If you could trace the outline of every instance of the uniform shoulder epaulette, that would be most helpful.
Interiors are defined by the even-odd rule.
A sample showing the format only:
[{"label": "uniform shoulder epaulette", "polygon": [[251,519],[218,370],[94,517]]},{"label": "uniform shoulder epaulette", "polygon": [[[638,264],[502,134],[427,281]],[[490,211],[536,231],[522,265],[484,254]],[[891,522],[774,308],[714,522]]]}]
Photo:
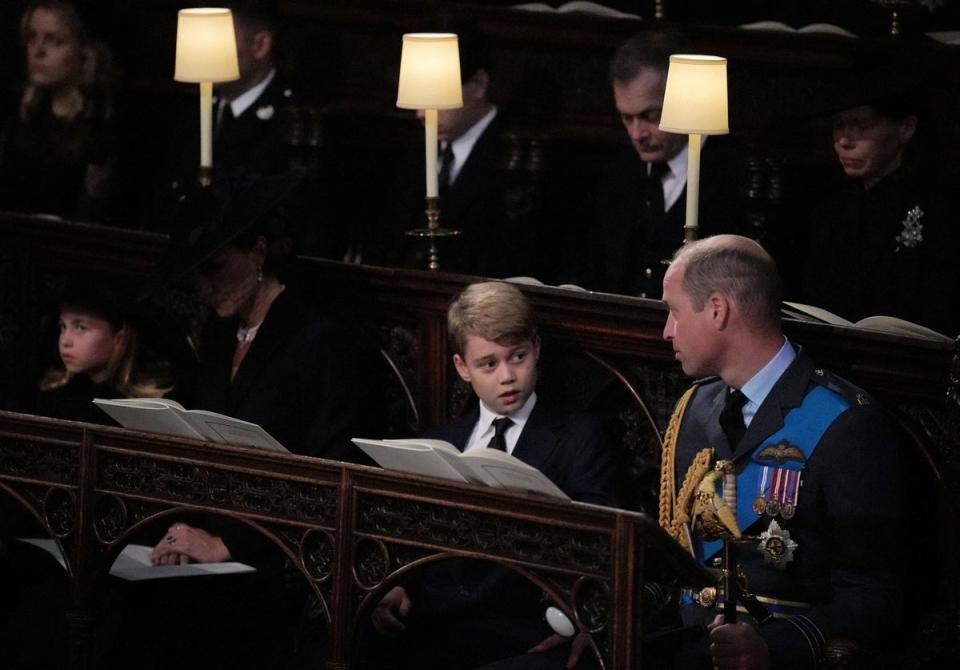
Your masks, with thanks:
[{"label": "uniform shoulder epaulette", "polygon": [[844,398],[853,405],[864,406],[873,404],[873,398],[867,392],[846,379],[824,368],[815,367],[813,377],[816,382]]}]

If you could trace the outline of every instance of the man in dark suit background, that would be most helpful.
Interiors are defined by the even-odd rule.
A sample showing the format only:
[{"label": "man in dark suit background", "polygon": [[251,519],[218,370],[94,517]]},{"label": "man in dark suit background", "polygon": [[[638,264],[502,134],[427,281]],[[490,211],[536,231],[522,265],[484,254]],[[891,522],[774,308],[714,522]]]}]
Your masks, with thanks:
[{"label": "man in dark suit background", "polygon": [[[493,83],[492,64],[485,38],[476,27],[463,21],[443,17],[428,25],[433,28],[458,34],[464,107],[438,112],[440,223],[442,227],[461,231],[459,236],[439,240],[440,264],[442,270],[494,277],[532,273],[537,256],[534,252],[536,195],[531,172],[519,161],[509,161],[510,153],[517,151],[517,131],[491,99]],[[401,159],[378,229],[373,232],[357,259],[367,262],[426,269],[428,244],[424,239],[405,235],[406,231],[425,227],[424,181],[425,161],[421,139]]]},{"label": "man in dark suit background", "polygon": [[[600,504],[615,505],[611,448],[598,420],[580,413],[563,412],[535,392],[540,344],[529,303],[515,286],[498,281],[469,285],[448,310],[448,330],[455,349],[454,364],[460,377],[471,385],[479,400],[472,410],[450,424],[428,433],[427,437],[447,440],[463,451],[486,447],[503,450],[540,470],[574,500]],[[456,560],[433,564],[418,577],[392,589],[378,605],[372,617],[375,628],[384,633],[403,633],[399,648],[401,668],[471,669],[505,658],[524,654],[551,633],[544,620],[540,589],[507,569],[476,561]],[[567,657],[567,649],[559,647],[549,655],[560,669]]]},{"label": "man in dark suit background", "polygon": [[[658,297],[667,259],[683,241],[687,174],[687,136],[665,132],[659,129],[669,58],[667,52],[650,48],[648,35],[636,35],[622,45],[611,62],[610,76],[616,107],[632,146],[622,149],[604,171],[598,188],[594,225],[588,236],[593,252],[586,257],[590,265],[582,271],[584,284],[593,289],[652,298]],[[725,139],[713,137],[703,144],[699,220],[704,235],[720,232],[736,232],[736,189],[734,183],[735,164]]]},{"label": "man in dark suit background", "polygon": [[[296,149],[290,144],[294,121],[293,106],[296,101],[295,94],[276,66],[280,26],[276,3],[269,0],[239,0],[224,5],[232,10],[237,47],[239,80],[217,84],[214,91],[213,116],[213,168],[215,177],[239,174],[271,175],[283,173],[293,166]],[[155,220],[148,223],[148,227],[166,229],[181,198],[196,188],[199,162],[199,127],[195,98],[191,96],[190,103],[181,109],[174,124],[169,153],[161,170]]]},{"label": "man in dark suit background", "polygon": [[721,543],[716,540],[717,509],[726,505],[728,481],[703,505],[703,486],[695,496],[690,495],[707,473],[724,465],[735,478],[738,529],[760,540],[735,548],[747,587],[778,617],[765,621],[755,613],[731,624],[718,615],[716,595],[702,592],[680,608],[684,624],[704,632],[700,643],[664,649],[665,660],[645,649],[653,667],[781,669],[817,667],[827,641],[838,637],[874,648],[895,628],[897,595],[893,566],[900,512],[896,440],[881,411],[862,390],[822,369],[782,336],[779,279],[774,261],[757,243],[739,236],[721,235],[684,246],[674,258],[663,281],[663,298],[670,310],[662,335],[672,346],[684,372],[691,377],[716,376],[697,382],[680,402],[664,443],[659,517],[665,529],[702,561],[713,567]]},{"label": "man in dark suit background", "polygon": [[217,88],[217,102],[214,111],[214,148],[215,164],[227,170],[241,166],[253,172],[271,174],[282,172],[290,167],[289,139],[290,125],[287,114],[294,99],[293,91],[278,72],[276,65],[279,25],[274,3],[257,0],[245,0],[227,5],[233,10],[240,78],[235,81],[222,83]]}]

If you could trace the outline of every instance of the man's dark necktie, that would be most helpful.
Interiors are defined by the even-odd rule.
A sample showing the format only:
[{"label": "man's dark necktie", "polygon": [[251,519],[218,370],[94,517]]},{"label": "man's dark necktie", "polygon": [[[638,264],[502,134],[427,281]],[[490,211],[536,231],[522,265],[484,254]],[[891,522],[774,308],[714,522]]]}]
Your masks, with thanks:
[{"label": "man's dark necktie", "polygon": [[486,448],[497,449],[507,453],[505,434],[509,427],[513,425],[513,421],[508,417],[499,417],[493,421],[495,433],[488,444]]},{"label": "man's dark necktie", "polygon": [[215,134],[217,138],[228,135],[231,127],[235,121],[232,105],[227,101],[225,101],[221,110],[219,110],[217,121],[218,121]]},{"label": "man's dark necktie", "polygon": [[655,215],[662,215],[665,210],[665,202],[663,190],[663,179],[670,171],[669,165],[664,162],[658,163],[651,163],[646,191],[645,204]]},{"label": "man's dark necktie", "polygon": [[450,142],[442,142],[440,146],[440,151],[439,155],[440,163],[440,168],[438,176],[438,185],[440,190],[444,191],[449,188],[451,181],[451,172],[455,157]]},{"label": "man's dark necktie", "polygon": [[735,450],[742,438],[746,430],[746,426],[743,417],[742,410],[747,401],[747,397],[739,390],[733,390],[733,393],[727,392],[725,399],[724,408],[720,415],[720,421],[721,427],[728,439],[731,449]]}]

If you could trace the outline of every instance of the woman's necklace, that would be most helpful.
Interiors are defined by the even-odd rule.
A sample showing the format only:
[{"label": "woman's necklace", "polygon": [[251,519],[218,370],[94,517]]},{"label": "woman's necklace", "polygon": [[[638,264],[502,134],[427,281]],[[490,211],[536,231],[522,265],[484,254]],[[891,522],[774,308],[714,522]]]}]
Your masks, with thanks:
[{"label": "woman's necklace", "polygon": [[[255,338],[263,322],[263,318],[259,322],[251,326],[243,326],[242,320],[238,323],[238,327],[236,335],[237,341],[242,345],[249,345]],[[267,287],[263,301],[264,307],[260,314],[264,313],[268,311],[274,300],[285,289],[285,285],[281,284],[276,284],[271,286]]]},{"label": "woman's necklace", "polygon": [[236,335],[237,341],[242,344],[250,344],[255,338],[259,329],[262,324],[262,320],[260,323],[249,327],[245,327],[239,324]]}]

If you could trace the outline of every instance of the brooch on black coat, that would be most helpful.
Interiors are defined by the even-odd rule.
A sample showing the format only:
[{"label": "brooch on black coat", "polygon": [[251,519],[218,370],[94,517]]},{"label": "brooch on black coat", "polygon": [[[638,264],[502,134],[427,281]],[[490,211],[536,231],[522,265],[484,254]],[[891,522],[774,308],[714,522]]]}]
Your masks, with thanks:
[{"label": "brooch on black coat", "polygon": [[924,215],[923,211],[919,206],[915,206],[907,211],[906,216],[902,223],[903,227],[902,231],[894,238],[897,243],[894,253],[901,251],[901,246],[905,248],[913,248],[919,245],[923,240],[923,224],[919,221]]}]

